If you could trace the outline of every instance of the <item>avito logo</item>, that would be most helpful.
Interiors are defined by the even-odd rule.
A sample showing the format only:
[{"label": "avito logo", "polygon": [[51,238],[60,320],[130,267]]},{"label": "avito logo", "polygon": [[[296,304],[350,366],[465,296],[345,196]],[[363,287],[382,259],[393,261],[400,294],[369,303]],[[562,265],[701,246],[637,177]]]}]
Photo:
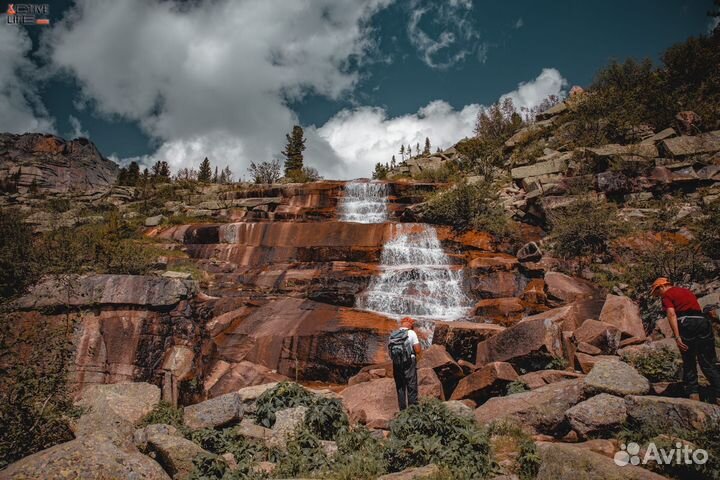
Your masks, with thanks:
[{"label": "avito logo", "polygon": [[642,458],[640,458],[640,445],[633,442],[626,444],[621,444],[621,450],[616,453],[614,457],[614,462],[619,466],[646,464],[653,462],[659,465],[682,464],[690,465],[691,464],[703,465],[707,462],[709,456],[706,450],[702,449],[694,449],[677,441],[674,448],[667,449],[663,448],[658,448],[654,442],[650,442]]}]

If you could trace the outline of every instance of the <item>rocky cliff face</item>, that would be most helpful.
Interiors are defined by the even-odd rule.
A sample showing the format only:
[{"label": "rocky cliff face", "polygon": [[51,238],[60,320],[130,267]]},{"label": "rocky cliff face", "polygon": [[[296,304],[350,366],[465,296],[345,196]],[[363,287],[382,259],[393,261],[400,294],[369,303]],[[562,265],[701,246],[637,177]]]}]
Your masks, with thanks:
[{"label": "rocky cliff face", "polygon": [[29,134],[17,135],[4,133],[0,135],[0,182],[6,191],[25,193],[29,190],[60,192],[94,190],[108,187],[114,183],[120,168],[113,162],[102,156],[93,143],[86,139],[80,138],[70,141],[48,134]]}]

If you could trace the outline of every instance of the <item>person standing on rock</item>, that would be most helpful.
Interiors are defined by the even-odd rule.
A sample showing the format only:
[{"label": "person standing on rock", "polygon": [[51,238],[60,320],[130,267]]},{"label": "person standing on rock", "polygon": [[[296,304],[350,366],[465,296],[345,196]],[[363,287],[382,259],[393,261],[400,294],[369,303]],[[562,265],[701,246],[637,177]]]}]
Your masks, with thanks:
[{"label": "person standing on rock", "polygon": [[703,312],[696,297],[690,290],[680,287],[674,286],[667,278],[661,277],[654,282],[651,289],[651,294],[660,297],[683,361],[683,382],[690,399],[699,400],[699,389],[697,369],[697,362],[712,387],[718,404],[720,404],[720,371],[717,366],[714,336],[710,320]]},{"label": "person standing on rock", "polygon": [[395,331],[390,335],[390,339],[388,345],[389,354],[393,364],[393,375],[395,382],[399,407],[402,412],[408,405],[413,405],[418,403],[418,395],[417,356],[421,350],[420,342],[416,333],[413,329],[415,321],[411,317],[406,317],[401,320],[401,328]]}]

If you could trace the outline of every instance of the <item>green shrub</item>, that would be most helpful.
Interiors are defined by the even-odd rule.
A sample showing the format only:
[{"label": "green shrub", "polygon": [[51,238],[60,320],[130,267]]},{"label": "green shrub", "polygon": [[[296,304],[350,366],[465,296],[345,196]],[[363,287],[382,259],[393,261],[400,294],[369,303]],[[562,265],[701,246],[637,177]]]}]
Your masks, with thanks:
[{"label": "green shrub", "polygon": [[428,223],[451,225],[459,230],[474,229],[486,231],[500,237],[510,237],[514,234],[512,225],[499,201],[496,188],[488,182],[482,181],[473,184],[461,183],[449,189],[438,192],[431,196],[422,210],[422,216]]},{"label": "green shrub", "polygon": [[383,444],[378,438],[373,436],[369,430],[363,426],[358,426],[352,429],[345,429],[337,438],[338,451],[332,460],[332,471],[331,478],[338,480],[370,480],[386,473],[387,467],[384,457]]},{"label": "green shrub", "polygon": [[511,395],[516,393],[520,393],[531,390],[530,388],[526,383],[518,380],[508,383],[506,390],[506,395]]},{"label": "green shrub", "polygon": [[171,403],[164,401],[160,401],[152,410],[139,421],[138,427],[143,427],[154,424],[166,424],[174,427],[181,431],[186,430],[183,419],[184,419],[184,412],[182,408],[173,406]]},{"label": "green shrub", "polygon": [[244,436],[237,432],[235,428],[230,427],[221,430],[209,429],[202,429],[189,432],[186,436],[204,449],[214,454],[221,455],[227,453],[232,453],[240,469],[250,472],[253,464],[256,460],[264,458],[266,454],[265,448],[261,445],[244,437]]},{"label": "green shrub", "polygon": [[716,200],[704,209],[704,214],[708,216],[700,222],[697,229],[698,239],[700,247],[703,253],[710,258],[715,259],[720,259],[720,201]]},{"label": "green shrub", "polygon": [[72,439],[73,435],[68,422],[80,413],[73,405],[67,378],[75,354],[72,341],[76,318],[68,314],[64,320],[40,318],[25,326],[12,314],[0,313],[0,426],[0,469],[23,457]]},{"label": "green shrub", "polygon": [[619,236],[625,230],[623,225],[617,216],[617,209],[613,205],[588,197],[580,199],[567,207],[552,212],[549,217],[552,228],[552,250],[564,259],[582,257],[597,254],[604,254],[608,252],[610,241]]},{"label": "green shrub", "polygon": [[321,440],[305,426],[301,426],[291,437],[287,443],[287,450],[283,452],[278,452],[277,463],[273,475],[278,478],[292,478],[304,476],[310,476],[327,470],[330,465],[330,461],[322,448]]},{"label": "green shrub", "polygon": [[533,480],[537,475],[541,462],[536,445],[532,438],[519,425],[514,422],[508,421],[496,421],[491,424],[488,433],[493,436],[501,436],[510,438],[517,448],[518,454],[515,460],[513,472],[517,474],[521,480]]},{"label": "green shrub", "polygon": [[426,169],[413,176],[414,180],[425,182],[445,183],[458,180],[462,173],[458,164],[453,161],[446,161],[437,168],[435,169]]},{"label": "green shrub", "polygon": [[275,422],[275,413],[280,410],[301,406],[309,407],[304,422],[312,433],[319,436],[323,440],[334,440],[338,433],[347,428],[349,424],[347,416],[344,411],[341,402],[337,399],[327,398],[311,393],[295,382],[283,382],[263,393],[256,402],[256,418],[258,423],[268,428],[272,427]]},{"label": "green shrub", "polygon": [[470,479],[481,478],[489,473],[491,460],[488,435],[472,419],[452,414],[442,402],[434,400],[422,400],[419,405],[414,405],[401,412],[391,423],[391,436],[386,445],[385,457],[390,471],[400,471],[406,468],[421,466],[434,463],[447,468],[455,479]]},{"label": "green shrub", "polygon": [[623,360],[630,364],[640,373],[652,382],[675,381],[679,379],[682,365],[682,361],[679,355],[673,350],[667,346],[664,345],[659,348],[647,348],[634,353],[623,355]]}]

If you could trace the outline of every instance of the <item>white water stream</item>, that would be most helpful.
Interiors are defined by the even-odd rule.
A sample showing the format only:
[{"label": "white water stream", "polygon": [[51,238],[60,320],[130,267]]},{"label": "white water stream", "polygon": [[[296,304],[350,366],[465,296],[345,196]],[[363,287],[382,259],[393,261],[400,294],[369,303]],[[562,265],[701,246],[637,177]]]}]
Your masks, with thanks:
[{"label": "white water stream", "polygon": [[344,196],[341,198],[339,207],[341,216],[341,221],[361,223],[382,223],[386,221],[388,217],[387,206],[387,199],[388,195],[387,184],[379,182],[367,182],[353,181],[346,184],[344,190]]},{"label": "white water stream", "polygon": [[[372,279],[367,289],[356,298],[356,308],[373,311],[398,319],[407,316],[423,320],[455,320],[467,314],[471,302],[464,292],[462,273],[459,265],[453,265],[443,249],[434,227],[424,224],[400,224],[392,224],[392,239],[384,245],[381,255],[380,274]],[[379,182],[348,182],[345,187],[345,194],[341,203],[341,217],[343,221],[366,223],[383,223],[387,221],[387,185]]]}]

